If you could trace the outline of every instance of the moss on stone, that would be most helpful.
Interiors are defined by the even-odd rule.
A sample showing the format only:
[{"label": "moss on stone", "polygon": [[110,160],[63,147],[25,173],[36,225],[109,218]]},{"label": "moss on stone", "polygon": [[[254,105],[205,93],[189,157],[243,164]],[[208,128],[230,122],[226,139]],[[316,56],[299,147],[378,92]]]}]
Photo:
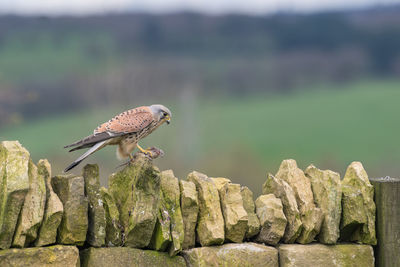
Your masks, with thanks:
[{"label": "moss on stone", "polygon": [[348,267],[353,266],[374,267],[374,256],[372,247],[367,245],[349,244],[330,245],[316,244],[311,244],[307,245],[279,245],[279,254],[280,266],[287,267],[304,267],[315,266],[334,267],[341,266]]},{"label": "moss on stone", "polygon": [[341,239],[347,241],[357,241],[366,244],[377,245],[375,225],[376,207],[373,199],[374,197],[374,189],[368,179],[368,175],[360,162],[352,162],[347,169],[342,184],[342,190],[343,194],[342,199],[342,207],[343,211],[340,229],[341,231]]},{"label": "moss on stone", "polygon": [[105,212],[106,224],[106,233],[105,242],[106,246],[120,246],[122,243],[122,235],[121,230],[122,228],[119,217],[119,212],[114,200],[110,194],[109,194],[107,189],[101,186],[100,192],[103,202]]},{"label": "moss on stone", "polygon": [[23,207],[19,216],[20,216],[14,235],[13,243],[13,247],[20,247],[20,248],[28,246],[31,243],[37,238],[37,233],[42,222],[44,213],[46,198],[46,190],[44,177],[38,174],[38,169],[30,159],[29,164],[29,189],[24,201]]},{"label": "moss on stone", "polygon": [[4,141],[0,143],[0,248],[5,249],[10,247],[12,243],[14,233],[22,206],[29,188],[29,166],[30,156],[28,151],[17,141]]},{"label": "moss on stone", "polygon": [[199,202],[199,216],[196,230],[198,241],[202,246],[219,245],[223,243],[225,235],[224,228],[224,221],[220,205],[220,200],[218,191],[212,179],[209,178],[204,174],[194,171],[188,175],[187,180],[194,183],[198,192]]},{"label": "moss on stone", "polygon": [[311,243],[315,237],[319,232],[323,219],[323,211],[315,206],[314,199],[311,187],[311,183],[304,173],[297,165],[296,161],[292,159],[283,160],[278,171],[275,176],[275,177],[283,180],[288,183],[293,190],[294,191],[298,207],[300,212],[303,229],[296,241],[302,244]]},{"label": "moss on stone", "polygon": [[328,244],[335,244],[340,236],[339,228],[342,208],[341,207],[342,190],[340,177],[339,173],[328,170],[323,171],[317,168],[313,165],[310,165],[305,171],[306,176],[310,179],[312,187],[315,203],[324,213],[324,219],[322,223],[318,239],[321,243]]},{"label": "moss on stone", "polygon": [[46,160],[39,160],[38,165],[38,173],[41,178],[45,181],[46,189],[46,200],[45,210],[42,223],[38,233],[38,237],[35,242],[35,246],[43,246],[53,244],[56,242],[57,230],[61,222],[63,213],[63,207],[62,203],[56,194],[55,194],[51,185],[51,166],[49,162],[45,159]]},{"label": "moss on stone", "polygon": [[275,248],[259,244],[251,243],[243,243],[239,244],[227,244],[220,246],[194,248],[183,251],[183,255],[186,261],[188,266],[208,267],[209,266],[254,266],[277,267],[279,266],[278,261],[278,252]]},{"label": "moss on stone", "polygon": [[138,153],[135,158],[135,161],[123,169],[123,170],[111,175],[109,182],[109,190],[115,201],[120,213],[120,219],[125,235],[125,245],[130,247],[143,248],[149,246],[157,218],[158,207],[160,191],[160,172],[144,154]]},{"label": "moss on stone", "polygon": [[281,200],[278,198],[276,198],[274,194],[268,194],[266,195],[262,195],[257,198],[255,202],[256,206],[256,213],[259,218],[261,227],[259,234],[256,236],[255,240],[258,242],[264,243],[272,245],[276,245],[280,240],[283,236],[286,228],[287,220],[283,212],[283,208]]},{"label": "moss on stone", "polygon": [[263,194],[274,194],[277,198],[281,199],[283,207],[283,211],[288,222],[287,223],[285,231],[283,238],[283,243],[294,243],[301,233],[303,229],[303,225],[301,219],[300,211],[299,211],[295,195],[295,193],[290,185],[285,181],[270,174],[268,174],[266,182],[263,185]]},{"label": "moss on stone", "polygon": [[198,195],[195,184],[192,182],[182,180],[179,181],[180,189],[181,200],[180,201],[183,220],[184,232],[184,238],[182,246],[183,249],[191,248],[195,246],[195,238],[196,232],[195,232],[199,210],[199,206]]},{"label": "moss on stone", "polygon": [[226,183],[219,191],[221,207],[224,218],[225,232],[225,239],[234,242],[238,243],[242,242],[245,236],[247,230],[248,218],[247,212],[244,208],[242,196],[240,190],[240,185],[236,184]]},{"label": "moss on stone", "polygon": [[185,267],[186,264],[183,257],[178,256],[170,257],[167,253],[154,251],[123,247],[116,247],[112,248],[89,248],[81,251],[81,259],[82,267],[100,267],[119,266],[140,267],[147,266],[180,267]]},{"label": "moss on stone", "polygon": [[85,183],[85,195],[87,196],[89,205],[88,208],[88,228],[86,242],[90,245],[95,247],[99,247],[105,245],[106,227],[106,220],[104,208],[102,199],[100,193],[99,166],[95,164],[87,164],[83,169],[83,176]]},{"label": "moss on stone", "polygon": [[260,223],[258,218],[255,212],[255,205],[252,191],[246,186],[241,186],[241,193],[243,201],[243,206],[247,213],[248,217],[248,221],[247,228],[245,236],[246,239],[249,239],[253,237],[259,233],[260,227]]},{"label": "moss on stone", "polygon": [[64,211],[62,220],[58,230],[57,242],[63,244],[83,245],[86,239],[86,235],[88,227],[88,201],[84,193],[84,180],[82,176],[66,175],[60,175],[52,178],[52,185],[55,192],[63,203]]},{"label": "moss on stone", "polygon": [[79,252],[77,248],[73,246],[68,246],[56,245],[47,247],[34,248],[14,249],[0,250],[0,265],[5,267],[6,266],[18,266],[41,267],[45,266],[64,267],[79,267],[80,263]]}]

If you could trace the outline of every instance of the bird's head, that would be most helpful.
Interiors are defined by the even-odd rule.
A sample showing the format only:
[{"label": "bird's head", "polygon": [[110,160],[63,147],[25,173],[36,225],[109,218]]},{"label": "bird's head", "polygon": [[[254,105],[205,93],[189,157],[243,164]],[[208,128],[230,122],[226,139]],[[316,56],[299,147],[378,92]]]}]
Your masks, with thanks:
[{"label": "bird's head", "polygon": [[150,108],[152,112],[155,119],[160,122],[167,122],[167,124],[169,124],[172,116],[171,112],[168,108],[164,106],[159,104],[154,104],[156,105],[151,105]]}]

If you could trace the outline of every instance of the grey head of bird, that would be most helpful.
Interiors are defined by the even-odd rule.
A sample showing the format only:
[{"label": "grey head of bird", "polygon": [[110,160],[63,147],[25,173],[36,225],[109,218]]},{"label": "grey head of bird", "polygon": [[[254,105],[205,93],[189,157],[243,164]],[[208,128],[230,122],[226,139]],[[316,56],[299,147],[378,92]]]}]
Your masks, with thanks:
[{"label": "grey head of bird", "polygon": [[160,122],[163,121],[167,122],[167,124],[169,124],[172,116],[171,111],[166,107],[162,105],[158,104],[156,104],[149,106],[149,107],[153,115],[155,120]]}]

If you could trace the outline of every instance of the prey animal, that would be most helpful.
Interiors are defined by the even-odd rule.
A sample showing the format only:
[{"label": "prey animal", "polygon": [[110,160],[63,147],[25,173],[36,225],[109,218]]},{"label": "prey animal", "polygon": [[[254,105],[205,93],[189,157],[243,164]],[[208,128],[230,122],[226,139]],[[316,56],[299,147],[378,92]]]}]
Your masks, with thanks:
[{"label": "prey animal", "polygon": [[137,142],[150,134],[165,122],[169,125],[172,114],[168,108],[162,105],[157,104],[155,105],[138,107],[121,113],[117,115],[113,118],[97,127],[92,135],[64,147],[65,148],[73,147],[68,151],[70,152],[81,149],[90,148],[82,155],[68,166],[64,171],[67,172],[75,167],[90,155],[108,145],[117,145],[117,157],[120,159],[129,158],[133,160],[132,152],[136,147],[142,152],[148,155],[152,156],[152,149],[143,149]]}]

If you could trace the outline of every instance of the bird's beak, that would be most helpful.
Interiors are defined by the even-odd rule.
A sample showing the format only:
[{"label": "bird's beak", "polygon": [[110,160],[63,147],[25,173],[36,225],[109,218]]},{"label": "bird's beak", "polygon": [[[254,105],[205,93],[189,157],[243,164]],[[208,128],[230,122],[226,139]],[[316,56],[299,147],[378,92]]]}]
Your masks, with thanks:
[{"label": "bird's beak", "polygon": [[166,124],[170,124],[170,121],[171,119],[169,115],[168,114],[165,118],[165,121],[168,123]]}]

